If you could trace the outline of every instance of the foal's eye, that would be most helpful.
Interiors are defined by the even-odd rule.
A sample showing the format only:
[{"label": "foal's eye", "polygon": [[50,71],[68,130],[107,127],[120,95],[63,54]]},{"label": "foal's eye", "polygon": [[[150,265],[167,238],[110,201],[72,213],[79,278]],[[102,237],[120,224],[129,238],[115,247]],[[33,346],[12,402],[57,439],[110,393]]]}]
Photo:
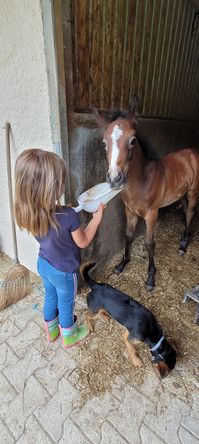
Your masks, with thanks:
[{"label": "foal's eye", "polygon": [[105,150],[107,151],[107,144],[105,140],[103,140],[102,143]]},{"label": "foal's eye", "polygon": [[136,144],[136,138],[134,135],[131,139],[130,137],[129,146],[130,148]]}]

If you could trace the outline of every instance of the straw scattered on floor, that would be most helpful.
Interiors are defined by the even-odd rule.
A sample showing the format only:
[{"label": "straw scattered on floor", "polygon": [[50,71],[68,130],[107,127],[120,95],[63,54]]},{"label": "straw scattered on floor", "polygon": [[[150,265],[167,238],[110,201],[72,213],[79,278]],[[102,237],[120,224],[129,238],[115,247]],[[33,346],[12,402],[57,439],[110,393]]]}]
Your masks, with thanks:
[{"label": "straw scattered on floor", "polygon": [[[192,229],[192,238],[186,254],[182,257],[178,253],[179,241],[183,228],[183,216],[174,209],[160,215],[156,233],[156,264],[157,268],[155,289],[151,294],[145,289],[145,285],[148,263],[147,255],[144,245],[144,235],[138,236],[133,245],[131,263],[127,265],[123,273],[118,276],[113,273],[114,266],[121,260],[121,254],[115,257],[103,273],[97,276],[98,281],[109,283],[135,298],[153,312],[162,327],[165,334],[178,349],[178,358],[176,368],[169,377],[164,380],[163,384],[170,385],[171,391],[180,393],[181,399],[188,399],[191,382],[195,388],[197,384],[199,347],[199,327],[194,322],[196,304],[193,300],[185,304],[181,302],[185,291],[199,284],[199,231],[198,226],[199,216],[196,216]],[[90,339],[80,347],[80,351],[73,351],[75,358],[79,359],[79,366],[71,376],[72,383],[81,390],[84,398],[100,394],[109,389],[116,376],[138,388],[142,385],[149,374],[154,377],[154,371],[151,364],[149,348],[144,344],[139,346],[139,353],[144,365],[142,369],[133,368],[130,361],[122,339],[122,329],[116,322],[112,321],[96,321],[95,326],[95,332],[91,334]],[[88,290],[83,289],[80,296],[84,304]]]},{"label": "straw scattered on floor", "polygon": [[[139,236],[134,242],[132,250],[132,259],[122,274],[118,276],[113,273],[114,266],[120,261],[122,254],[115,256],[104,272],[98,274],[97,280],[117,287],[142,303],[153,312],[163,329],[165,335],[171,340],[178,350],[177,366],[170,376],[163,381],[158,383],[160,391],[166,387],[173,393],[183,400],[189,401],[192,391],[199,387],[198,376],[199,336],[199,327],[194,324],[196,304],[193,300],[183,305],[182,300],[185,291],[199,284],[199,213],[195,218],[192,230],[192,238],[186,254],[182,257],[178,254],[179,240],[184,227],[181,213],[177,213],[176,210],[171,210],[167,213],[161,213],[156,231],[156,255],[155,259],[157,268],[155,290],[150,294],[145,288],[145,283],[148,265],[147,254],[144,245],[144,235]],[[71,382],[81,392],[81,403],[94,396],[98,396],[111,389],[114,384],[118,380],[131,385],[139,389],[144,386],[147,378],[157,378],[151,364],[151,357],[148,347],[144,344],[139,346],[139,354],[143,362],[143,368],[137,369],[132,366],[122,339],[122,327],[112,320],[108,321],[100,320],[95,323],[95,330],[84,343],[67,351],[68,355],[78,363],[77,367],[66,376]],[[86,299],[87,289],[83,289],[77,297],[77,314],[83,319],[83,312],[86,307]],[[1,271],[5,269],[10,259],[3,254],[0,258],[2,264]],[[42,310],[42,296],[34,293],[34,300]],[[31,273],[31,280],[36,287],[41,284],[40,279]],[[32,296],[28,296],[20,304],[30,305]],[[6,311],[1,313],[1,323],[6,317]]]}]

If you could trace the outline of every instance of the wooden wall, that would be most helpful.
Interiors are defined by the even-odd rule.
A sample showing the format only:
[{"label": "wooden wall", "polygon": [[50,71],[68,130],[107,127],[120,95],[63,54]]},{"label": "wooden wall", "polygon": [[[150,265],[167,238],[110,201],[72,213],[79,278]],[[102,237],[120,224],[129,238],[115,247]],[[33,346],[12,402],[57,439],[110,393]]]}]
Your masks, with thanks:
[{"label": "wooden wall", "polygon": [[72,56],[73,112],[89,112],[93,104],[106,111],[112,107],[125,108],[134,93],[139,96],[142,104],[142,115],[148,117],[199,120],[199,17],[193,7],[192,3],[187,0],[70,0],[71,16]]}]

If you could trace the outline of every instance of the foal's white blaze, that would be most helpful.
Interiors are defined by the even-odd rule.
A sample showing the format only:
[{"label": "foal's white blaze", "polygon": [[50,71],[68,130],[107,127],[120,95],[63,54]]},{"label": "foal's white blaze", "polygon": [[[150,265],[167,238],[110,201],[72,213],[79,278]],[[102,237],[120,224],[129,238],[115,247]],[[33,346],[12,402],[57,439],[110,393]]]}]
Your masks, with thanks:
[{"label": "foal's white blaze", "polygon": [[111,179],[115,179],[113,178],[118,175],[117,164],[117,160],[119,152],[118,143],[119,140],[123,133],[123,132],[119,126],[117,125],[115,125],[113,129],[113,131],[111,135],[112,143],[112,149],[110,166],[109,168],[109,172]]}]

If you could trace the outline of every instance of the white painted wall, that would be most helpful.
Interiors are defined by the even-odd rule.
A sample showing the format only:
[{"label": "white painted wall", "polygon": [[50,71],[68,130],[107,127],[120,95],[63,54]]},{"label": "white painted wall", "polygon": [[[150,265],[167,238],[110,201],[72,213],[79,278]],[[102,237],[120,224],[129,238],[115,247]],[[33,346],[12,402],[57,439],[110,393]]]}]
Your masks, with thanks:
[{"label": "white painted wall", "polygon": [[[47,68],[44,33],[42,17],[42,9],[44,4],[48,11],[50,7],[50,0],[0,0],[0,99],[0,216],[0,249],[12,257],[13,256],[7,182],[4,131],[3,126],[6,121],[10,122],[12,130],[11,157],[13,169],[18,154],[27,147],[43,147],[52,151],[54,143],[52,130],[52,116],[49,97],[49,78],[47,72]],[[17,231],[19,255],[19,260],[31,270],[36,272],[36,260],[38,249],[38,244],[33,238],[24,232]]]}]

